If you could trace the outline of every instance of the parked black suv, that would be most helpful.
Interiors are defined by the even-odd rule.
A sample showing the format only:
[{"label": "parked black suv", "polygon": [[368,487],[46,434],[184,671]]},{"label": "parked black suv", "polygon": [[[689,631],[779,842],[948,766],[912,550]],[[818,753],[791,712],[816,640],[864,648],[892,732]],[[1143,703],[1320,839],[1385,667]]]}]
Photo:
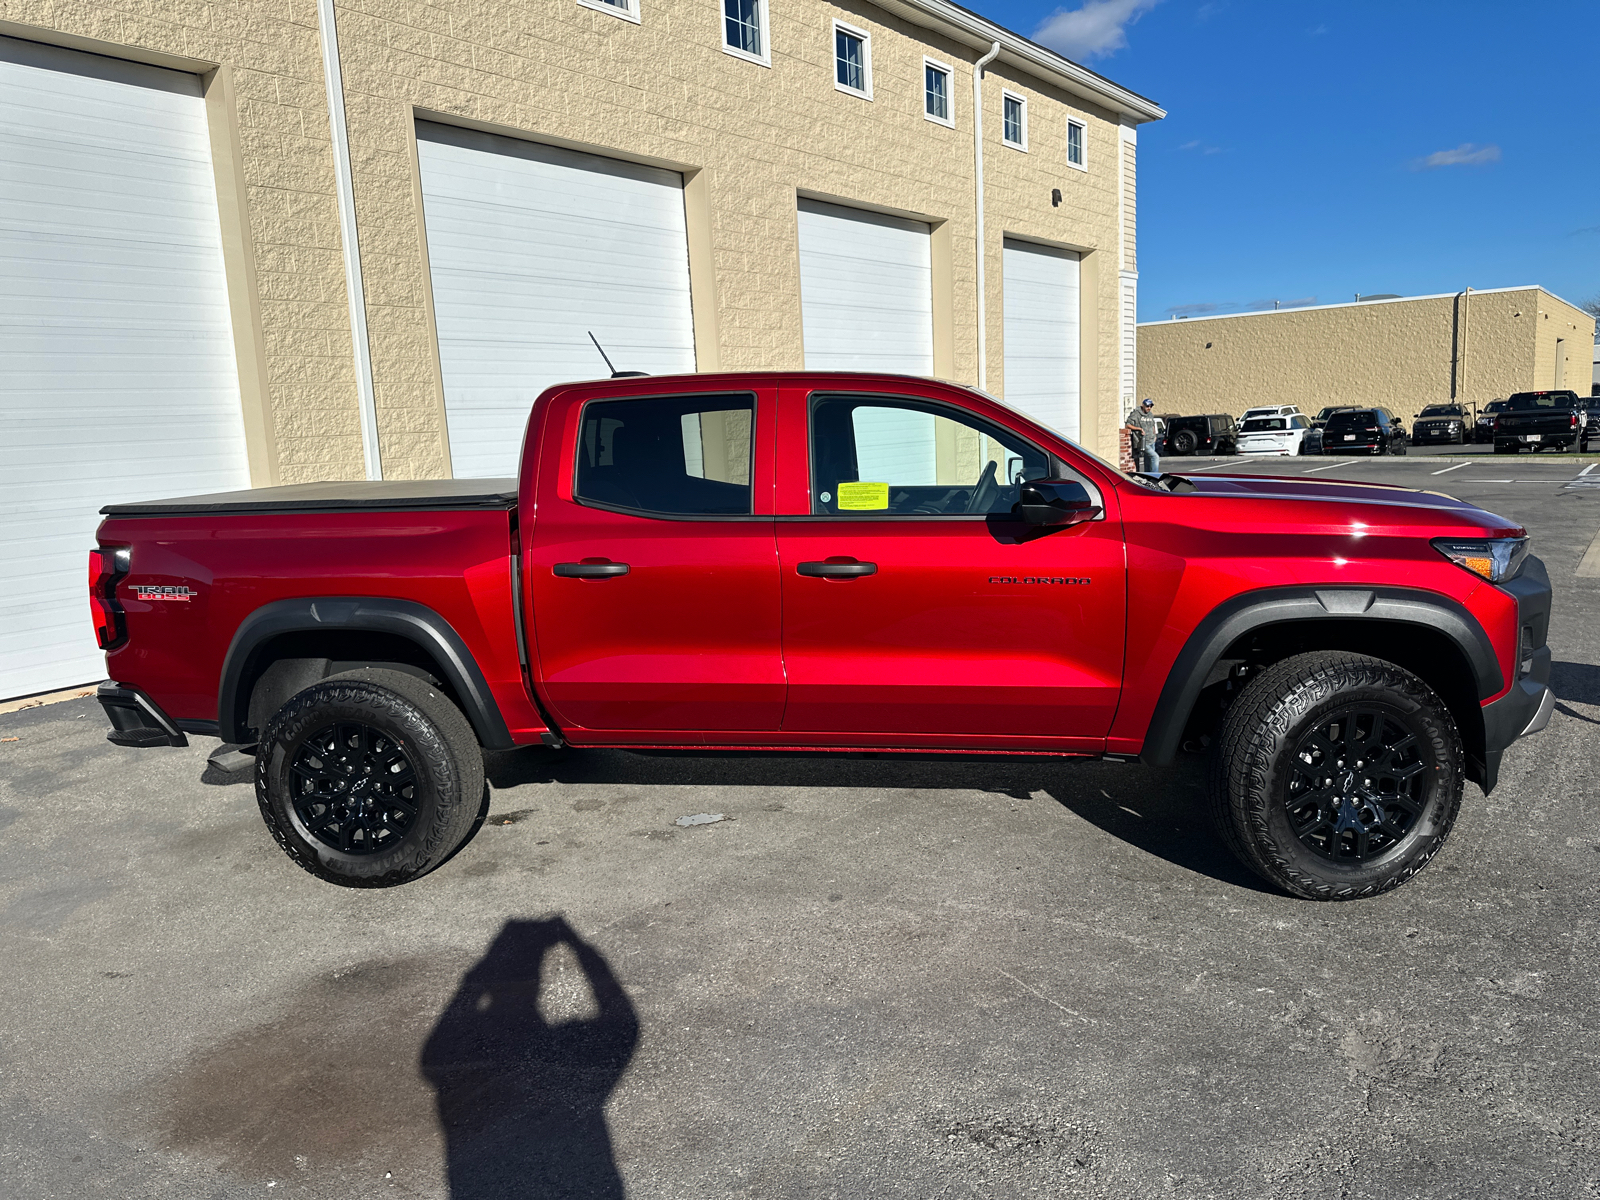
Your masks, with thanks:
[{"label": "parked black suv", "polygon": [[1413,423],[1411,434],[1412,444],[1437,443],[1463,445],[1467,443],[1470,436],[1469,419],[1461,406],[1454,404],[1439,404],[1425,407]]},{"label": "parked black suv", "polygon": [[1237,429],[1235,419],[1229,413],[1192,416],[1172,416],[1166,418],[1165,447],[1163,453],[1169,455],[1231,455],[1236,453]]},{"label": "parked black suv", "polygon": [[1388,409],[1382,407],[1341,409],[1329,415],[1323,430],[1323,454],[1359,453],[1377,455],[1403,455],[1407,453],[1409,438],[1401,420]]},{"label": "parked black suv", "polygon": [[1475,423],[1473,437],[1474,443],[1489,443],[1493,441],[1495,419],[1498,414],[1506,410],[1508,402],[1504,399],[1497,399],[1488,403],[1480,410]]}]

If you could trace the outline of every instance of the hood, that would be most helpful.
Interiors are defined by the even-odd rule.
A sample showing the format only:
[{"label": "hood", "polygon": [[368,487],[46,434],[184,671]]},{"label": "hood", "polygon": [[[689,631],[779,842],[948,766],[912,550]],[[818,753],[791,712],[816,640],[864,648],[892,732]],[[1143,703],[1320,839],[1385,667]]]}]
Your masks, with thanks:
[{"label": "hood", "polygon": [[1338,504],[1343,506],[1376,505],[1432,510],[1461,522],[1480,526],[1488,533],[1501,536],[1515,536],[1522,532],[1521,524],[1486,511],[1473,504],[1441,492],[1427,491],[1386,484],[1311,480],[1270,476],[1201,474],[1183,476],[1195,489],[1187,495],[1196,496],[1281,501],[1287,500]]}]

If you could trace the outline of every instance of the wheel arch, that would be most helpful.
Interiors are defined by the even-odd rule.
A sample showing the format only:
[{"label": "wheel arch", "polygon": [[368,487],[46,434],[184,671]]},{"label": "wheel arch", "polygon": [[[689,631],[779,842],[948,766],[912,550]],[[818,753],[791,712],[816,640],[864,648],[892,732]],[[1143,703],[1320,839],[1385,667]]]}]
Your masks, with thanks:
[{"label": "wheel arch", "polygon": [[1278,588],[1246,593],[1218,606],[1196,627],[1171,667],[1151,719],[1139,758],[1147,763],[1171,763],[1193,718],[1204,711],[1203,693],[1226,686],[1233,663],[1264,666],[1296,653],[1325,649],[1350,651],[1393,662],[1428,682],[1452,710],[1468,753],[1468,777],[1482,785],[1488,777],[1482,701],[1504,689],[1504,679],[1494,648],[1482,626],[1464,606],[1447,597],[1411,588]]},{"label": "wheel arch", "polygon": [[292,695],[330,674],[360,666],[385,667],[433,677],[463,712],[482,746],[503,750],[514,745],[509,730],[475,658],[457,631],[436,611],[410,600],[368,597],[314,597],[276,601],[256,609],[239,624],[224,660],[218,692],[218,725],[223,741],[246,745],[258,740],[259,728],[253,719],[264,707],[269,714]]}]

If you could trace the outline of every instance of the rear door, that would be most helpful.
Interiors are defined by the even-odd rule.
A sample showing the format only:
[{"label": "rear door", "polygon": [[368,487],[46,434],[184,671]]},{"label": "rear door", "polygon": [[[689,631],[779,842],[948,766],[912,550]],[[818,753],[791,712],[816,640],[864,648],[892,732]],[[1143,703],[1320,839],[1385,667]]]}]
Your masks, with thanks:
[{"label": "rear door", "polygon": [[[790,686],[784,734],[854,744],[1102,748],[1118,699],[1124,650],[1125,568],[1120,522],[1111,517],[1041,534],[1011,517],[1020,481],[1058,473],[1049,453],[1004,427],[955,405],[917,396],[794,390],[784,391],[778,536],[783,592],[785,664]],[[1108,488],[1101,503],[1115,504]]]},{"label": "rear door", "polygon": [[558,398],[546,415],[539,458],[533,522],[524,558],[537,647],[536,680],[557,722],[574,742],[692,743],[725,733],[778,730],[786,691],[780,651],[779,588],[771,499],[773,392],[754,389],[739,392]]}]

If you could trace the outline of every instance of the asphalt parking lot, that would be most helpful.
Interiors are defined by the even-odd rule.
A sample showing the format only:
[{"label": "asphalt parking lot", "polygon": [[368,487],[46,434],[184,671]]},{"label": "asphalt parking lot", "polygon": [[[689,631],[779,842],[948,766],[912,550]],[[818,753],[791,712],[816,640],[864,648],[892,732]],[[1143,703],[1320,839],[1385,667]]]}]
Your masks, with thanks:
[{"label": "asphalt parking lot", "polygon": [[[1527,524],[1554,580],[1555,716],[1546,732],[1511,748],[1492,799],[1471,788],[1452,842],[1422,875],[1388,897],[1343,906],[1302,903],[1265,891],[1227,856],[1199,815],[1199,760],[1169,767],[837,759],[673,758],[534,750],[491,756],[492,811],[475,840],[435,874],[402,889],[356,893],[318,883],[284,858],[261,825],[249,779],[206,768],[213,741],[143,752],[111,747],[92,699],[0,717],[0,1195],[8,1197],[882,1197],[1600,1197],[1600,577],[1577,573],[1600,528],[1600,468],[1525,456],[1454,464],[1417,459],[1184,462],[1182,468],[1325,474],[1446,490]],[[703,812],[728,819],[684,828],[676,819]]]}]

